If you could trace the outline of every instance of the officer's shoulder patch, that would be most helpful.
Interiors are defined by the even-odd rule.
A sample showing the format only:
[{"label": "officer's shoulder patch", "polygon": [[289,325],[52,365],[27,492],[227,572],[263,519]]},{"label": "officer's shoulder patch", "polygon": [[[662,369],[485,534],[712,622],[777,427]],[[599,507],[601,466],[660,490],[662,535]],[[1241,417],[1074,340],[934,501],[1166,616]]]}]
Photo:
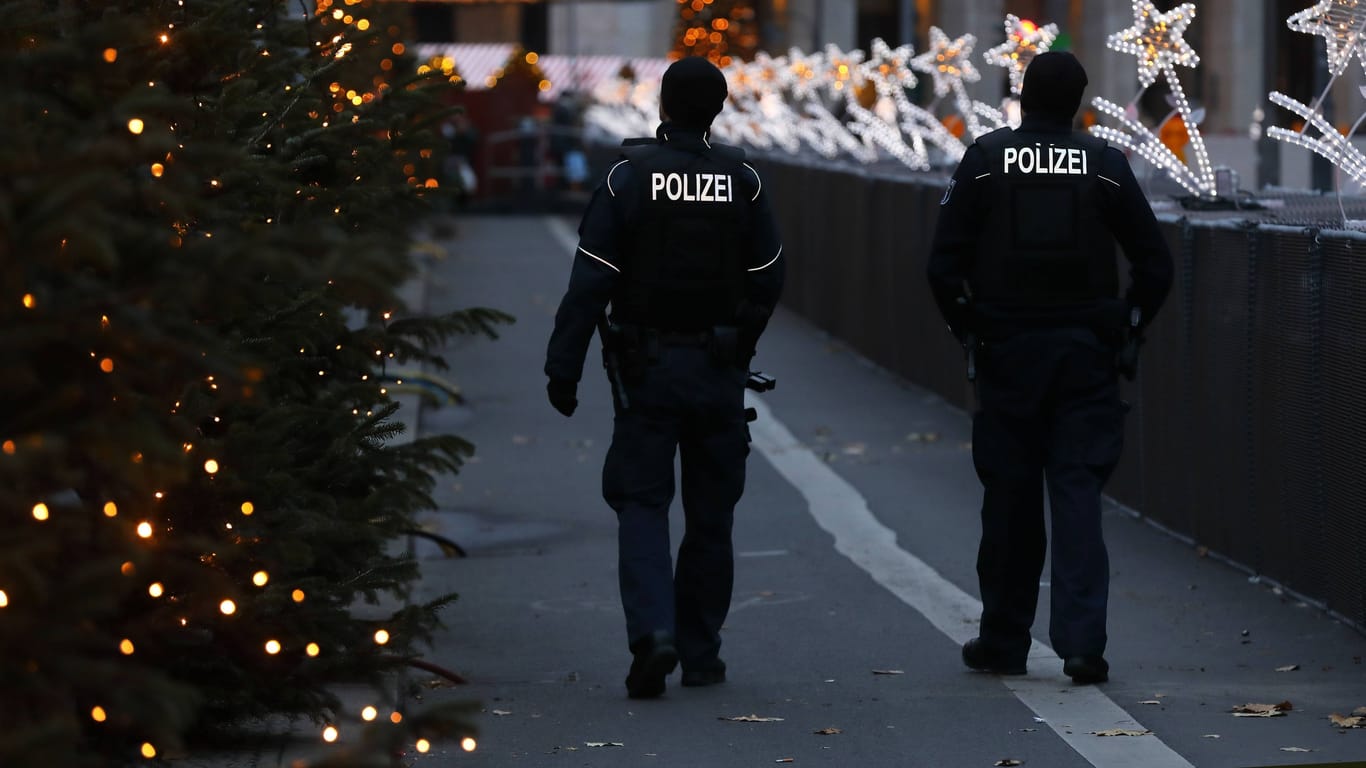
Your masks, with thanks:
[{"label": "officer's shoulder patch", "polygon": [[947,204],[956,185],[956,180],[950,179],[945,192],[940,202],[940,206]]}]

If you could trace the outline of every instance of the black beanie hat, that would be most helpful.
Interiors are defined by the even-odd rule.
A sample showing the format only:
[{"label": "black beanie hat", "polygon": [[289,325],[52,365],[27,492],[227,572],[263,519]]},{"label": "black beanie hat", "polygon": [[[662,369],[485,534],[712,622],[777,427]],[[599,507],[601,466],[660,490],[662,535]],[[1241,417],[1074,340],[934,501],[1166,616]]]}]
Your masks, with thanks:
[{"label": "black beanie hat", "polygon": [[1074,55],[1069,52],[1048,51],[1035,56],[1025,70],[1020,101],[1021,109],[1024,114],[1038,114],[1070,120],[1074,117],[1080,106],[1083,92],[1088,83],[1086,72]]},{"label": "black beanie hat", "polygon": [[663,111],[671,121],[682,126],[705,130],[722,108],[728,93],[726,79],[722,72],[705,58],[691,56],[677,60],[667,68],[661,79],[660,101]]}]

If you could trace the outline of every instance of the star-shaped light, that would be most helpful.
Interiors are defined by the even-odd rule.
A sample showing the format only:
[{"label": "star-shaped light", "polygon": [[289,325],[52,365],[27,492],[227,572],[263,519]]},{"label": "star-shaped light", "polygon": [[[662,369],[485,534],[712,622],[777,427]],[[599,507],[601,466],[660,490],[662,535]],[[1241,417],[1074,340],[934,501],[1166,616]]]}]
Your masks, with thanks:
[{"label": "star-shaped light", "polygon": [[910,67],[914,51],[910,45],[903,45],[893,49],[882,38],[875,38],[870,45],[871,58],[861,65],[863,75],[875,84],[879,95],[897,97],[898,91],[904,99],[904,90],[916,86],[917,79]]},{"label": "star-shaped light", "polygon": [[862,87],[866,78],[861,68],[864,55],[863,51],[856,49],[845,52],[833,44],[826,44],[824,60],[829,95],[833,98],[850,98],[854,92]]},{"label": "star-shaped light", "polygon": [[955,84],[965,81],[972,82],[980,80],[980,74],[969,59],[977,38],[971,34],[965,34],[952,41],[939,27],[931,26],[929,49],[912,60],[911,65],[913,69],[932,75],[935,94],[942,97],[954,90]]},{"label": "star-shaped light", "polygon": [[1184,3],[1164,13],[1157,10],[1151,0],[1133,0],[1133,10],[1135,22],[1131,27],[1111,35],[1107,40],[1107,47],[1122,52],[1138,56],[1138,78],[1143,89],[1149,87],[1162,71],[1170,70],[1177,64],[1193,68],[1199,65],[1200,58],[1181,36],[1197,11],[1193,3]]},{"label": "star-shaped light", "polygon": [[1058,29],[1056,24],[1051,23],[1041,27],[1028,20],[1022,20],[1013,14],[1008,14],[1005,20],[1006,41],[984,53],[984,57],[988,64],[1007,68],[1010,78],[1012,94],[1019,95],[1022,89],[1024,71],[1035,56],[1048,50],[1057,36]]},{"label": "star-shaped light", "polygon": [[1321,0],[1312,7],[1296,13],[1287,18],[1287,25],[1292,30],[1325,37],[1329,70],[1335,76],[1341,75],[1349,64],[1354,53],[1366,67],[1366,42],[1363,38],[1366,27],[1366,4],[1357,0]]}]

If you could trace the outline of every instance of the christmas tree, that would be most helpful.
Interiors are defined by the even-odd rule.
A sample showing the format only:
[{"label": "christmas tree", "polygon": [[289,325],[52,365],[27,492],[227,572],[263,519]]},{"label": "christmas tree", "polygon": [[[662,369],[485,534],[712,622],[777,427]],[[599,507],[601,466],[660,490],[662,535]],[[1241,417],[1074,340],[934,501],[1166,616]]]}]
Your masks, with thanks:
[{"label": "christmas tree", "polygon": [[734,61],[752,59],[759,46],[757,14],[753,0],[679,0],[678,15],[675,25],[675,41],[670,57],[675,58],[686,56],[701,56],[707,58],[719,67],[727,67]]},{"label": "christmas tree", "polygon": [[[443,366],[427,349],[453,333],[491,333],[502,314],[478,309],[437,317],[410,316],[397,291],[414,273],[410,235],[436,193],[443,89],[452,86],[439,72],[419,74],[393,40],[402,30],[366,2],[341,2],[343,13],[277,0],[17,0],[0,5],[0,116],[7,140],[0,145],[0,352],[7,366],[0,386],[0,640],[0,766],[104,766],[184,753],[188,734],[275,712],[354,732],[366,717],[341,711],[333,689],[341,682],[381,682],[419,654],[445,600],[404,609],[383,621],[357,619],[350,609],[359,600],[406,599],[417,565],[392,545],[429,505],[434,474],[456,470],[472,447],[451,435],[396,442],[395,405],[384,390],[386,367],[401,363]],[[468,730],[451,712],[385,715],[385,728],[348,740],[358,761]]]}]

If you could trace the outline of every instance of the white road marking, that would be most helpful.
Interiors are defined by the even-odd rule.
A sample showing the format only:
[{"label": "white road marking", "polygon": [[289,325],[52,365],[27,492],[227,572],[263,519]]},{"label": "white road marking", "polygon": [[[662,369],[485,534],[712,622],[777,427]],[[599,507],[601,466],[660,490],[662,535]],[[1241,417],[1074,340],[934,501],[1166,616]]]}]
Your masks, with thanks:
[{"label": "white road marking", "polygon": [[[746,404],[756,409],[759,418],[749,426],[754,445],[779,473],[807,499],[809,511],[819,526],[833,536],[837,550],[959,645],[976,635],[981,603],[951,583],[925,563],[896,545],[896,534],[873,515],[861,494],[800,442],[774,416],[758,397],[746,392]],[[1047,645],[1034,640],[1029,658],[1030,674],[1022,677],[1001,677],[1002,683],[1091,765],[1106,768],[1193,768],[1192,764],[1155,736],[1103,738],[1092,733],[1115,728],[1147,730],[1095,686],[1076,686],[1062,674],[1062,662]]]}]

